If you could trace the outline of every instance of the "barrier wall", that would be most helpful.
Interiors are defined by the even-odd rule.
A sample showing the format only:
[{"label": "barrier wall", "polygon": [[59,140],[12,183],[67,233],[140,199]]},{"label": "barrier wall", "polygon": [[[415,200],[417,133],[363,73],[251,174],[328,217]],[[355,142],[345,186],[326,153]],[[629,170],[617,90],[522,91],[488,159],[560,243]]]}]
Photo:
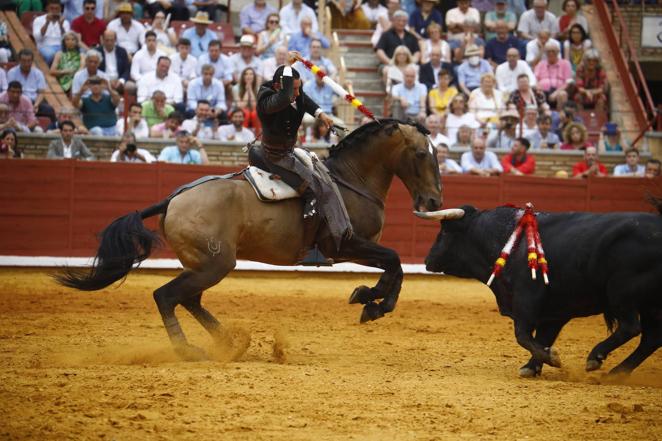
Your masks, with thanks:
[{"label": "barrier wall", "polygon": [[[134,210],[142,209],[164,198],[178,186],[209,174],[224,174],[237,168],[210,166],[186,166],[160,163],[154,164],[128,164],[63,160],[0,160],[0,255],[47,256],[94,256],[97,244],[95,235],[113,219]],[[531,200],[540,211],[653,211],[644,199],[647,193],[662,196],[662,180],[603,178],[580,180],[508,176],[496,178],[485,178],[469,176],[452,176],[443,178],[445,208],[469,204],[485,209],[508,203],[520,206]],[[404,186],[397,178],[386,200],[386,223],[381,243],[399,252],[404,262],[421,263],[439,229],[438,223],[419,220],[412,215],[412,202]],[[168,249],[158,252],[154,257],[174,257]],[[148,227],[157,228],[156,218],[147,220]]]}]

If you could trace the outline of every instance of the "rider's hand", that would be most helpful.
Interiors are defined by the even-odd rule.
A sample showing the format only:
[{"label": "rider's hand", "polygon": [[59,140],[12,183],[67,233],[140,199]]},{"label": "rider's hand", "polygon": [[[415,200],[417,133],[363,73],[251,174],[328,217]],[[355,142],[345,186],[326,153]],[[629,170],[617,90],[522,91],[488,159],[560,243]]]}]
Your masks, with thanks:
[{"label": "rider's hand", "polygon": [[288,63],[290,66],[297,62],[300,58],[304,58],[303,57],[300,52],[296,51],[289,51],[288,54]]},{"label": "rider's hand", "polygon": [[325,113],[323,112],[319,114],[318,118],[324,123],[327,128],[327,129],[331,129],[334,123],[334,120]]}]

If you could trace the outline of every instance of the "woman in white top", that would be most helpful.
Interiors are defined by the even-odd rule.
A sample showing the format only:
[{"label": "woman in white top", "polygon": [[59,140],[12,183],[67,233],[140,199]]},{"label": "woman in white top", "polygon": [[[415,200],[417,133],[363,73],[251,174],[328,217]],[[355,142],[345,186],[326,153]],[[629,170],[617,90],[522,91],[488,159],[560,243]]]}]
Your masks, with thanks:
[{"label": "woman in white top", "polygon": [[442,56],[441,58],[442,62],[451,63],[451,51],[450,46],[446,41],[441,38],[442,34],[442,28],[438,23],[433,22],[428,25],[427,29],[428,39],[418,40],[422,58],[421,65],[430,61],[430,54],[433,48],[439,48]]},{"label": "woman in white top", "polygon": [[591,48],[592,48],[592,42],[588,37],[586,32],[581,25],[575,24],[569,27],[569,38],[563,42],[563,58],[569,61],[572,67],[574,73],[582,60],[585,52]]},{"label": "woman in white top", "polygon": [[409,49],[403,45],[399,45],[394,51],[393,56],[389,65],[384,67],[383,71],[384,81],[386,85],[386,89],[387,93],[390,93],[392,86],[404,81],[404,70],[409,66],[413,66],[417,73],[417,81],[418,79],[418,65],[414,63],[413,57]]},{"label": "woman in white top", "polygon": [[[166,17],[163,11],[159,11],[155,15],[151,25],[147,27],[146,32],[151,30],[156,34],[157,40],[157,46],[168,55],[173,54],[177,41],[177,36],[173,28],[166,29],[165,19]],[[140,40],[144,45],[144,32]]]},{"label": "woman in white top", "polygon": [[265,24],[265,29],[258,34],[258,39],[256,53],[262,59],[270,58],[275,56],[275,49],[280,46],[287,46],[287,39],[285,34],[280,27],[280,17],[278,13],[272,13],[267,16]]},{"label": "woman in white top", "polygon": [[446,118],[446,123],[447,137],[452,140],[456,140],[458,131],[461,126],[466,126],[473,130],[480,127],[480,123],[478,122],[473,114],[467,111],[467,106],[465,96],[462,94],[457,94],[452,100],[449,106],[449,111]]},{"label": "woman in white top", "polygon": [[495,75],[490,72],[482,74],[480,82],[480,87],[472,91],[469,100],[469,108],[483,127],[489,123],[497,123],[499,120],[498,114],[504,109],[503,97],[502,92],[495,88],[496,82]]}]

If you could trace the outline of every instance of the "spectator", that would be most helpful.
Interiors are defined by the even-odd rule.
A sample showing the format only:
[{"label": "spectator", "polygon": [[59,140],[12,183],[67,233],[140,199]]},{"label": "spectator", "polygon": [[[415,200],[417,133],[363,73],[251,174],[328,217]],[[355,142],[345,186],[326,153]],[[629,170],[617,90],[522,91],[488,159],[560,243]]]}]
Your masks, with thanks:
[{"label": "spectator", "polygon": [[392,114],[394,118],[403,120],[409,118],[422,123],[425,118],[426,112],[425,106],[427,93],[427,88],[416,80],[416,69],[412,66],[408,66],[404,72],[404,79],[403,83],[397,84],[393,87],[391,92],[392,100]]},{"label": "spectator", "polygon": [[439,166],[439,171],[441,175],[449,175],[458,174],[462,173],[462,169],[460,165],[454,160],[449,157],[449,149],[448,144],[442,143],[436,146],[437,150],[437,159]]},{"label": "spectator", "polygon": [[22,86],[20,82],[16,81],[11,81],[8,86],[8,90],[0,95],[0,103],[8,105],[8,123],[12,126],[16,126],[22,128],[26,128],[31,131],[42,131],[38,128],[38,122],[35,115],[33,106],[28,98],[22,94]]},{"label": "spectator", "polygon": [[564,143],[560,146],[561,150],[581,150],[593,145],[588,140],[588,134],[586,128],[582,123],[572,122],[565,127],[563,134]]},{"label": "spectator", "polygon": [[[383,33],[391,28],[393,16],[397,11],[401,10],[399,0],[386,0],[386,13],[381,13],[377,18],[377,23],[375,28],[375,32],[371,35],[371,41],[372,47],[376,49],[378,43]],[[373,1],[375,0],[368,0]]]},{"label": "spectator", "polygon": [[428,102],[429,108],[432,113],[440,116],[446,113],[448,106],[451,101],[458,93],[457,89],[453,86],[450,86],[452,76],[449,71],[445,69],[440,69],[438,76],[438,86],[428,92]]},{"label": "spectator", "polygon": [[102,19],[96,17],[95,12],[97,7],[96,0],[83,0],[83,13],[72,21],[71,26],[71,30],[76,33],[83,49],[86,50],[93,48],[100,40],[106,28],[106,22]]},{"label": "spectator", "polygon": [[241,74],[238,82],[232,89],[234,105],[240,108],[244,113],[244,126],[259,130],[261,126],[256,110],[257,102],[256,98],[258,90],[258,79],[255,70],[247,66]]},{"label": "spectator", "polygon": [[78,70],[83,69],[84,59],[81,55],[77,35],[71,32],[64,34],[62,41],[62,50],[57,52],[54,57],[50,70],[51,75],[56,77],[64,92],[69,92],[71,89],[74,75]]},{"label": "spectator", "polygon": [[645,168],[645,177],[650,178],[655,178],[661,176],[662,165],[662,161],[652,158],[647,161]]},{"label": "spectator", "polygon": [[244,126],[244,114],[242,110],[238,108],[234,108],[229,111],[230,124],[220,126],[217,131],[217,137],[221,142],[233,141],[245,143],[249,143],[255,139],[255,134]]},{"label": "spectator", "polygon": [[40,12],[44,11],[43,10],[42,0],[17,0],[14,2],[10,3],[12,9],[17,6],[17,13],[19,17],[24,13],[29,11]]},{"label": "spectator", "polygon": [[470,95],[472,91],[480,86],[482,75],[493,72],[488,62],[480,57],[480,51],[477,46],[473,45],[466,48],[464,55],[464,62],[457,68],[459,86],[461,91],[467,95]]},{"label": "spectator", "polygon": [[[271,57],[274,57],[276,48],[287,44],[287,40],[285,34],[280,26],[280,18],[278,13],[271,13],[266,17],[265,29],[260,32],[257,37],[257,48],[256,53],[263,61]],[[263,77],[267,79],[272,77]]]},{"label": "spectator", "polygon": [[116,124],[116,130],[117,134],[122,135],[125,133],[131,133],[138,138],[149,138],[149,128],[146,121],[142,116],[142,108],[140,104],[134,102],[131,106],[130,104],[129,113],[126,119],[127,126],[125,131],[125,118],[120,118]]},{"label": "spectator", "polygon": [[431,58],[431,53],[435,50],[439,51],[441,61],[445,63],[451,63],[451,51],[450,46],[446,41],[441,38],[442,34],[442,27],[435,22],[428,24],[427,31],[428,38],[420,40],[419,44],[421,55],[421,64],[428,63]]},{"label": "spectator", "polygon": [[526,106],[524,110],[524,117],[522,123],[517,126],[517,137],[524,137],[530,139],[534,134],[538,132],[537,122],[538,118],[538,108],[535,106]]},{"label": "spectator", "polygon": [[383,33],[376,46],[376,54],[381,64],[385,65],[389,64],[397,47],[403,45],[407,47],[412,54],[414,63],[418,63],[420,56],[418,41],[414,35],[405,29],[407,24],[408,16],[406,12],[402,11],[396,11],[393,15],[391,22],[391,28]]},{"label": "spectator", "polygon": [[[109,82],[98,77],[90,77],[84,84],[80,91],[72,97],[72,104],[80,109],[83,117],[83,122],[90,134],[98,136],[117,136],[116,126],[117,120],[115,109],[119,103],[120,97],[114,89],[110,88]],[[92,92],[89,95],[81,99],[81,95],[85,93],[88,89]]]},{"label": "spectator", "polygon": [[379,16],[388,16],[388,9],[381,4],[379,0],[368,0],[362,3],[361,7],[366,18],[370,23],[372,28],[375,28],[379,22]]},{"label": "spectator", "polygon": [[336,144],[338,142],[338,138],[335,134],[331,132],[327,125],[322,120],[315,118],[310,131],[310,135],[307,139],[307,143],[320,143],[330,145]]},{"label": "spectator", "polygon": [[[528,99],[530,103],[534,101],[538,98],[535,91],[530,88],[536,86],[536,77],[528,64],[519,58],[519,51],[515,48],[510,48],[507,53],[507,61],[499,65],[496,69],[496,74],[497,88],[502,92],[511,94],[519,89],[519,79],[522,75],[526,77],[526,87],[522,83],[522,90],[518,97]],[[540,105],[544,100],[544,95],[538,92],[542,102],[535,104]]]},{"label": "spectator", "polygon": [[564,136],[564,132],[566,128],[570,123],[575,122],[579,123],[583,125],[583,119],[577,115],[577,104],[573,101],[569,101],[564,105],[563,110],[556,112],[551,112],[552,122],[552,129],[561,140]]},{"label": "spectator", "polygon": [[487,148],[510,149],[516,141],[517,133],[517,129],[519,121],[519,114],[514,110],[506,110],[499,116],[499,127],[497,131],[492,131],[489,136],[487,142]]},{"label": "spectator", "polygon": [[3,129],[2,133],[0,133],[0,158],[6,159],[11,158],[22,158],[23,154],[22,150],[18,146],[18,142],[17,135],[15,130],[10,128],[11,129]]},{"label": "spectator", "polygon": [[[261,71],[261,61],[255,54],[255,48],[254,37],[250,35],[243,35],[240,40],[240,52],[232,55],[229,60],[233,70],[233,77],[235,82],[238,82],[242,73],[246,68],[252,68],[256,76],[257,76],[257,72]],[[257,77],[257,82],[261,84],[262,78]]]},{"label": "spectator", "polygon": [[158,57],[156,71],[145,74],[137,81],[137,91],[138,101],[142,102],[148,99],[152,95],[154,91],[159,90],[164,92],[166,97],[166,101],[174,105],[180,105],[184,109],[183,96],[183,92],[181,80],[177,75],[169,71],[171,62],[169,58],[165,56]]},{"label": "spectator", "polygon": [[[163,149],[159,155],[158,161],[181,164],[209,164],[204,148],[199,141],[184,130],[181,130],[176,133],[176,145],[172,146],[168,146]],[[193,145],[198,148],[198,150],[192,149]]]},{"label": "spectator", "polygon": [[575,72],[580,64],[586,52],[592,47],[592,43],[583,27],[578,24],[573,24],[569,30],[569,37],[563,44],[564,59],[568,60],[573,68],[573,72]]},{"label": "spectator", "polygon": [[44,100],[44,94],[46,86],[45,78],[42,72],[33,66],[34,55],[32,51],[28,49],[23,49],[18,53],[19,64],[10,69],[7,74],[7,82],[17,81],[21,84],[23,93],[31,101],[36,112],[42,114],[53,115],[54,111]]},{"label": "spectator", "polygon": [[590,146],[585,149],[583,160],[576,163],[573,167],[572,174],[574,178],[586,178],[589,176],[598,176],[602,177],[607,176],[607,169],[603,164],[599,162],[596,147]]},{"label": "spectator", "polygon": [[478,34],[480,22],[475,20],[472,18],[466,18],[462,28],[464,30],[462,39],[451,39],[449,43],[453,56],[453,60],[458,63],[461,63],[464,56],[464,54],[468,47],[475,46],[479,48],[479,55],[482,59],[485,55],[485,49],[486,43]]},{"label": "spectator", "polygon": [[465,37],[464,30],[465,19],[471,19],[476,23],[480,23],[480,12],[475,8],[471,7],[471,0],[457,0],[457,7],[449,10],[448,11],[445,18],[448,31],[448,40],[461,40]]},{"label": "spectator", "polygon": [[12,47],[9,41],[7,24],[4,21],[0,20],[0,63],[7,63],[12,56]]},{"label": "spectator", "polygon": [[598,145],[599,152],[614,152],[627,150],[629,147],[628,143],[621,137],[621,133],[616,123],[609,122],[606,123],[601,135]]},{"label": "spectator", "polygon": [[319,40],[323,48],[328,49],[330,46],[329,42],[321,33],[312,30],[312,20],[306,16],[301,19],[301,27],[299,32],[296,32],[290,35],[289,39],[288,48],[291,51],[297,51],[307,58],[310,53],[310,46],[313,39]]},{"label": "spectator", "polygon": [[198,101],[203,100],[208,101],[211,107],[210,113],[215,118],[227,110],[224,87],[222,83],[214,77],[214,66],[207,64],[202,66],[201,71],[201,75],[190,82],[187,91],[187,110],[192,111],[197,108]]},{"label": "spectator", "polygon": [[559,49],[554,43],[548,42],[545,46],[545,51],[547,55],[547,60],[544,60],[537,64],[534,71],[537,81],[537,85],[539,89],[546,93],[547,99],[550,103],[556,103],[557,108],[561,108],[568,98],[567,89],[570,80],[572,80],[572,70],[568,61],[559,58]]},{"label": "spectator", "polygon": [[145,32],[145,28],[142,23],[133,19],[133,7],[131,3],[126,2],[120,4],[117,9],[118,17],[110,21],[107,26],[107,29],[115,32],[117,40],[117,44],[126,50],[131,55],[137,52],[140,47],[140,42],[141,38]]},{"label": "spectator", "polygon": [[74,137],[75,127],[74,123],[70,121],[65,121],[61,123],[60,138],[51,141],[48,147],[47,157],[50,159],[58,159],[71,158],[76,159],[95,160],[94,156],[84,143],[82,140]]},{"label": "spectator", "polygon": [[214,123],[215,119],[211,115],[210,109],[211,111],[210,103],[205,100],[200,100],[197,105],[195,117],[184,121],[181,126],[181,129],[189,132],[192,136],[202,140],[209,140],[213,139],[215,130]]},{"label": "spectator", "polygon": [[625,151],[625,164],[616,165],[612,174],[616,177],[644,177],[645,173],[645,169],[644,165],[639,164],[640,157],[639,152],[636,148],[630,148]]},{"label": "spectator", "polygon": [[14,130],[18,132],[30,132],[30,129],[24,124],[17,122],[14,117],[10,115],[10,106],[6,103],[0,102],[0,130],[4,131],[8,129]]},{"label": "spectator", "polygon": [[183,89],[187,89],[189,82],[190,81],[196,78],[196,72],[198,60],[190,54],[191,45],[189,40],[182,38],[177,42],[177,53],[170,55],[171,65],[170,70],[178,75],[182,82]]},{"label": "spectator", "polygon": [[429,136],[432,144],[436,147],[442,144],[447,146],[451,144],[450,140],[442,133],[442,119],[439,115],[433,114],[427,117],[425,121],[425,126],[430,132]]},{"label": "spectator", "polygon": [[191,21],[195,24],[194,27],[186,29],[182,34],[181,37],[190,41],[191,47],[191,53],[196,59],[207,52],[209,44],[213,41],[217,41],[218,37],[215,33],[208,29],[209,25],[213,23],[209,18],[208,12],[198,11],[195,16]]},{"label": "spectator", "polygon": [[131,64],[126,50],[116,44],[117,40],[116,33],[111,30],[107,30],[103,33],[102,40],[102,44],[95,48],[101,56],[101,62],[98,68],[105,73],[110,81],[111,87],[122,93],[125,86],[130,89],[135,89],[135,83],[130,81],[130,74]]},{"label": "spectator", "polygon": [[455,141],[451,147],[455,150],[460,149],[470,149],[474,138],[474,129],[466,125],[462,125],[456,130]]},{"label": "spectator", "polygon": [[174,109],[171,105],[166,103],[166,96],[164,92],[160,90],[155,90],[152,94],[151,100],[144,101],[142,104],[142,114],[151,130],[152,126],[164,122],[174,110]]},{"label": "spectator", "polygon": [[70,31],[70,27],[69,23],[62,15],[62,7],[59,0],[47,0],[46,7],[46,14],[36,17],[32,24],[32,35],[35,40],[38,50],[48,65],[51,64],[56,53],[62,48],[61,43],[64,34]]},{"label": "spectator", "polygon": [[583,58],[582,63],[577,70],[576,79],[577,92],[573,100],[580,103],[584,109],[596,109],[600,111],[607,111],[607,95],[609,89],[606,74],[600,63],[600,57],[596,49],[590,49],[585,54]]},{"label": "spectator", "polygon": [[439,73],[443,70],[452,71],[452,66],[450,63],[444,62],[441,50],[436,47],[432,49],[429,58],[429,62],[421,65],[419,76],[419,81],[427,87],[428,91],[430,91],[437,86]]},{"label": "spectator", "polygon": [[429,26],[433,23],[438,24],[440,30],[443,23],[443,17],[439,10],[434,7],[438,0],[422,0],[418,8],[417,6],[409,18],[409,27],[414,35],[421,39],[427,39],[429,36],[427,31]]},{"label": "spectator", "polygon": [[511,10],[508,9],[506,0],[496,0],[494,10],[490,10],[485,14],[483,23],[485,31],[485,39],[488,41],[497,37],[497,26],[499,21],[503,22],[506,26],[509,35],[514,31],[517,25],[517,15]]},{"label": "spectator", "polygon": [[538,128],[536,132],[529,137],[532,148],[536,150],[541,149],[557,149],[560,145],[560,139],[555,133],[551,131],[552,121],[551,117],[544,114],[538,117],[537,126]]},{"label": "spectator", "polygon": [[147,163],[152,163],[156,161],[156,159],[147,149],[137,148],[136,143],[131,143],[127,144],[121,143],[118,149],[113,152],[110,161],[113,162]]},{"label": "spectator", "polygon": [[5,68],[0,67],[0,93],[1,93],[7,90],[7,86],[8,84],[7,79],[7,75],[4,69]]},{"label": "spectator", "polygon": [[536,165],[534,156],[527,154],[531,143],[525,138],[521,137],[516,139],[512,146],[510,153],[502,157],[501,164],[505,173],[522,176],[523,175],[534,175]]},{"label": "spectator", "polygon": [[[495,26],[496,36],[487,42],[485,50],[485,57],[490,63],[494,69],[508,61],[508,53],[516,53],[516,61],[526,64],[527,63],[519,58],[524,58],[521,52],[521,45],[520,41],[509,33],[507,24],[503,21],[498,21]],[[518,63],[515,63],[514,69]],[[531,75],[533,78],[533,74],[531,71]]]},{"label": "spectator", "polygon": [[469,112],[465,97],[463,94],[456,94],[453,98],[450,104],[450,108],[446,120],[447,137],[452,140],[457,140],[457,135],[458,129],[462,126],[466,126],[472,130],[479,128],[480,124],[476,119],[473,113]]},{"label": "spectator", "polygon": [[[303,90],[307,96],[313,100],[322,110],[325,113],[334,120],[337,125],[344,125],[343,121],[333,115],[334,100],[336,95],[332,88],[323,82],[322,78],[316,76],[314,81],[305,82],[303,86]],[[303,118],[304,124],[309,125],[314,124],[315,117],[306,113]],[[326,73],[323,68],[319,68],[321,72]],[[248,127],[251,126],[244,124]]]},{"label": "spectator", "polygon": [[413,60],[411,53],[406,46],[402,45],[395,49],[392,59],[390,61],[389,65],[384,67],[383,74],[387,93],[390,93],[393,85],[399,84],[404,81],[404,72],[407,67],[413,67],[416,71],[418,77],[418,67]]},{"label": "spectator", "polygon": [[338,0],[327,3],[330,9],[331,15],[331,27],[335,29],[352,29],[365,30],[370,29],[371,26],[369,21],[365,16],[361,7],[362,0]]},{"label": "spectator", "polygon": [[559,32],[558,22],[556,16],[547,9],[547,0],[534,0],[532,9],[528,10],[521,15],[517,29],[520,38],[527,40],[532,40],[536,38],[541,31],[548,31],[552,37],[556,38]]},{"label": "spectator", "polygon": [[471,92],[469,100],[469,106],[470,112],[474,113],[477,120],[483,125],[490,123],[495,123],[499,121],[499,113],[503,110],[504,106],[503,94],[499,90],[495,90],[496,82],[494,75],[490,72],[482,75],[480,81],[480,87]]},{"label": "spectator", "polygon": [[184,120],[183,114],[177,111],[172,111],[174,112],[169,113],[167,119],[163,122],[156,124],[150,128],[150,137],[154,138],[169,139],[174,138],[177,132],[180,131],[180,128]]},{"label": "spectator", "polygon": [[[194,8],[189,8],[190,13],[198,12],[206,12],[208,17],[212,20],[216,22],[221,22],[221,10],[225,10],[228,15],[230,15],[230,11],[227,9],[229,5],[227,6],[215,0],[185,0],[188,2],[191,1]],[[227,22],[230,23],[229,16]]]},{"label": "spectator", "polygon": [[265,22],[268,16],[277,15],[277,10],[271,6],[267,4],[265,0],[254,0],[253,3],[249,3],[241,9],[240,16],[240,27],[243,34],[248,34],[256,36],[265,29]]},{"label": "spectator", "polygon": [[[145,32],[142,37],[141,44],[144,44],[148,32],[152,32],[155,34],[157,47],[162,51],[169,55],[171,53],[177,42],[177,35],[172,26],[166,29],[165,26],[166,14],[162,11],[160,11],[155,14],[151,24],[147,27]],[[156,2],[152,4],[157,4]]]},{"label": "spectator", "polygon": [[134,54],[131,64],[131,78],[136,82],[147,74],[154,71],[158,60],[166,54],[158,49],[156,35],[153,31],[147,31],[145,34],[145,43],[141,49]]},{"label": "spectator", "polygon": [[301,21],[305,18],[310,19],[313,33],[317,33],[319,29],[315,11],[305,4],[303,4],[303,0],[292,0],[292,2],[284,6],[280,11],[280,21],[281,27],[286,36],[289,36],[297,32],[301,29]]},{"label": "spectator", "polygon": [[[331,60],[323,56],[322,55],[322,42],[317,39],[312,39],[310,43],[310,48],[308,60],[314,64],[324,69],[327,75],[332,78],[336,78],[337,74],[337,69]],[[315,74],[314,74],[299,62],[297,62],[294,66],[300,74],[301,78],[304,82],[314,80]],[[271,76],[262,76],[262,78],[273,78],[273,71]]]},{"label": "spectator", "polygon": [[214,77],[223,82],[226,87],[231,84],[233,80],[233,67],[229,57],[221,53],[221,42],[217,40],[214,40],[209,43],[207,52],[198,57],[198,62],[197,73],[199,77],[201,74],[201,69],[203,65],[208,64],[214,66]]},{"label": "spectator", "polygon": [[471,150],[462,154],[461,159],[461,164],[463,173],[481,176],[494,176],[502,173],[503,169],[495,153],[486,150],[485,141],[479,137],[475,137],[473,140]]},{"label": "spectator", "polygon": [[[79,118],[79,111],[71,107],[62,107],[59,111],[57,115],[57,119],[55,121],[51,121],[47,128],[46,132],[50,134],[54,133],[59,134],[61,129],[61,125],[66,121],[70,121],[75,118]],[[81,123],[75,130],[75,134],[79,134],[83,135],[88,134],[87,128]]]},{"label": "spectator", "polygon": [[[508,103],[514,105],[516,109],[520,112],[527,107],[540,107],[546,103],[544,94],[539,90],[531,88],[529,76],[527,73],[522,73],[517,76],[517,89],[511,93],[508,100]],[[534,85],[535,83],[535,77],[534,79]],[[497,77],[498,82],[499,77]]]},{"label": "spectator", "polygon": [[559,39],[564,40],[569,39],[569,30],[572,30],[572,26],[576,24],[582,27],[583,31],[587,34],[589,29],[587,20],[580,12],[581,6],[579,0],[564,0],[562,7],[564,14],[558,18]]},{"label": "spectator", "polygon": [[550,42],[555,45],[560,51],[561,47],[560,42],[550,37],[550,33],[547,31],[541,31],[538,35],[536,39],[529,41],[526,45],[526,61],[533,69],[542,61],[547,59],[545,48],[546,44]]},{"label": "spectator", "polygon": [[[286,46],[280,46],[276,48],[274,56],[266,59],[262,60],[262,70],[260,76],[263,78],[272,78],[278,66],[288,63],[288,51]],[[300,76],[303,78],[308,71],[304,66],[304,69],[300,71]],[[315,40],[310,44],[312,45]]]},{"label": "spectator", "polygon": [[[87,51],[85,58],[85,67],[77,72],[76,73],[73,78],[71,91],[73,96],[74,95],[78,94],[82,87],[89,78],[96,76],[109,81],[107,74],[99,69],[101,58],[101,54],[97,51],[92,49],[92,50]],[[86,96],[90,94],[89,89],[81,96]]]}]

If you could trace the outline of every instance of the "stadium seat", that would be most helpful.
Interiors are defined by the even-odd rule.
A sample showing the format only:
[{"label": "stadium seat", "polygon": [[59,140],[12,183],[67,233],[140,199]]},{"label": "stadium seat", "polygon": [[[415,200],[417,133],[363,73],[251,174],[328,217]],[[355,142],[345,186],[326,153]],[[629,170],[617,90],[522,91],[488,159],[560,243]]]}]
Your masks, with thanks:
[{"label": "stadium seat", "polygon": [[32,25],[35,18],[39,16],[44,14],[44,12],[36,11],[25,11],[21,16],[20,20],[28,35],[32,36]]}]

